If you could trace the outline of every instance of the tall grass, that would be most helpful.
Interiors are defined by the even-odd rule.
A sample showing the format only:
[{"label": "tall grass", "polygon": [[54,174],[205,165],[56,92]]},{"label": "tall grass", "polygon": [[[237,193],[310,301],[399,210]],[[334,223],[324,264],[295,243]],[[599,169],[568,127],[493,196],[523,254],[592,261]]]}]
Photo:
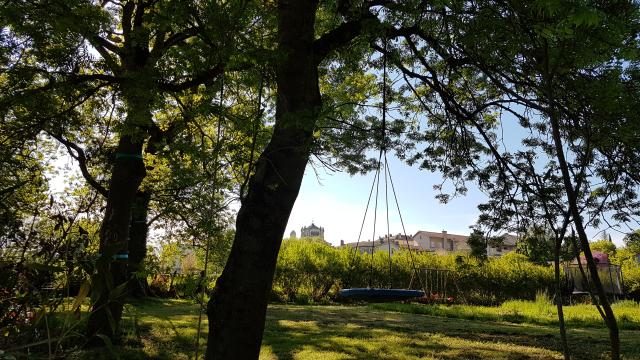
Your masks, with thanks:
[{"label": "tall grass", "polygon": [[[499,306],[491,307],[468,305],[452,305],[448,306],[438,304],[432,305],[389,303],[368,305],[373,309],[420,314],[444,317],[477,320],[544,325],[558,325],[557,309],[549,298],[542,294],[537,296],[535,301],[511,300],[503,303]],[[582,305],[564,306],[565,323],[570,327],[590,327],[599,328],[605,326],[603,321],[593,305],[580,304]],[[630,301],[620,301],[612,304],[620,329],[640,330],[640,304]]]}]

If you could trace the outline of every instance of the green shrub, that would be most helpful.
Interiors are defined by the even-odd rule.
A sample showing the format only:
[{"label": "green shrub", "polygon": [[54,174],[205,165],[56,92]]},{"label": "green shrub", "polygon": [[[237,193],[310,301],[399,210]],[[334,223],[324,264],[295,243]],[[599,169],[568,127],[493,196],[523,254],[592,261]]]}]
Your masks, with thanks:
[{"label": "green shrub", "polygon": [[624,286],[626,294],[633,298],[637,301],[640,301],[640,265],[636,262],[628,261],[622,264],[622,269]]},{"label": "green shrub", "polygon": [[640,263],[638,263],[637,256],[635,252],[627,248],[620,248],[610,259],[612,263],[621,265],[623,283],[625,294],[635,300],[640,302]]},{"label": "green shrub", "polygon": [[334,248],[320,239],[290,239],[283,242],[277,263],[273,286],[273,299],[303,303],[313,303],[330,301],[334,298],[340,288],[357,287],[385,287],[423,289],[427,284],[426,273],[422,270],[416,274],[414,267],[419,269],[438,269],[449,270],[446,274],[446,289],[442,286],[430,288],[434,292],[445,292],[457,302],[480,304],[498,304],[511,299],[535,300],[538,292],[549,293],[553,283],[553,269],[548,266],[536,265],[520,254],[510,253],[500,258],[491,258],[483,262],[464,254],[437,255],[433,253],[420,253],[401,251],[393,254],[390,265],[387,253],[361,254],[350,248]]},{"label": "green shrub", "polygon": [[279,255],[274,280],[274,289],[276,293],[281,293],[289,301],[304,303],[326,301],[330,293],[341,281],[345,273],[346,259],[335,249],[323,241],[315,239],[307,240],[292,239],[283,242]]}]

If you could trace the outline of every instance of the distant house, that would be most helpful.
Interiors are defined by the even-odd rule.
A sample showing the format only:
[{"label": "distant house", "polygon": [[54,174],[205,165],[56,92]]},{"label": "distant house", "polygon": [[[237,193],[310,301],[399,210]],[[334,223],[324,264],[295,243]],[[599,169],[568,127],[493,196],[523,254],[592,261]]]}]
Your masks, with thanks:
[{"label": "distant house", "polygon": [[517,236],[510,234],[506,233],[500,236],[503,240],[502,244],[498,246],[490,246],[492,245],[487,246],[487,256],[501,256],[505,254],[516,250],[517,240],[518,240]]},{"label": "distant house", "polygon": [[316,226],[313,222],[310,226],[306,226],[301,228],[301,238],[312,237],[318,237],[322,239],[324,239],[324,227],[320,227]]},{"label": "distant house", "polygon": [[380,251],[387,252],[391,251],[391,255],[401,249],[409,249],[417,251],[421,250],[419,246],[410,236],[406,236],[399,234],[396,235],[380,237],[374,241],[361,241],[358,243],[354,242],[345,244],[342,240],[340,247],[358,248],[361,253],[367,253],[369,254]]},{"label": "distant house", "polygon": [[441,232],[419,231],[413,236],[413,240],[419,245],[421,250],[435,252],[439,254],[446,254],[454,252],[469,252],[470,249],[467,243],[468,236],[465,235],[451,234],[444,230]]},{"label": "distant house", "polygon": [[[467,242],[469,236],[465,235],[451,234],[444,230],[441,232],[419,231],[414,235],[406,237],[400,234],[389,237],[381,237],[374,241],[362,241],[357,244],[358,249],[362,253],[369,253],[377,251],[391,252],[392,254],[401,249],[410,249],[414,251],[432,252],[443,255],[462,252],[467,254],[471,250]],[[500,256],[504,254],[515,250],[517,237],[510,234],[501,235],[504,240],[502,245],[498,247],[487,246],[487,256]],[[356,248],[356,243],[345,243],[342,240],[340,247],[349,247]]]}]

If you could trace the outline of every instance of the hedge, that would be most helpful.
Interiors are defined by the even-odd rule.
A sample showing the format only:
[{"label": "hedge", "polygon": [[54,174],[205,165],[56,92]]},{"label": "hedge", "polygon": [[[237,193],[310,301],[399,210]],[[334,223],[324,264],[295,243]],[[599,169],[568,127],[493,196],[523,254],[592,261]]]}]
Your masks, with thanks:
[{"label": "hedge", "polygon": [[[520,254],[510,253],[498,258],[491,258],[483,262],[464,254],[438,255],[431,253],[401,251],[392,255],[391,270],[390,274],[388,257],[385,252],[377,252],[373,255],[356,253],[352,248],[334,248],[321,240],[313,239],[290,239],[284,241],[279,254],[273,286],[274,300],[299,302],[299,303],[335,301],[338,289],[350,287],[385,287],[421,289],[426,282],[424,269],[438,269],[447,270],[447,297],[451,296],[453,301],[480,304],[497,304],[510,299],[521,299],[534,300],[537,292],[549,292],[553,287],[553,269],[548,266],[536,265]],[[418,269],[422,269],[416,277],[412,263]],[[432,292],[443,291],[444,287],[432,288]],[[436,280],[431,271],[431,282]]]}]

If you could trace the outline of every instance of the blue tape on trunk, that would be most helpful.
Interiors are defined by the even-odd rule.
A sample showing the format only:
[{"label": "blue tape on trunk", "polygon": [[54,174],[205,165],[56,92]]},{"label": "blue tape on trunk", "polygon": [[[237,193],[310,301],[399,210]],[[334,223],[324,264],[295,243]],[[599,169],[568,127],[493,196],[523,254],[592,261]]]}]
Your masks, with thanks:
[{"label": "blue tape on trunk", "polygon": [[142,160],[143,158],[144,157],[140,154],[136,154],[120,153],[116,153],[115,156],[116,159],[137,159]]}]

